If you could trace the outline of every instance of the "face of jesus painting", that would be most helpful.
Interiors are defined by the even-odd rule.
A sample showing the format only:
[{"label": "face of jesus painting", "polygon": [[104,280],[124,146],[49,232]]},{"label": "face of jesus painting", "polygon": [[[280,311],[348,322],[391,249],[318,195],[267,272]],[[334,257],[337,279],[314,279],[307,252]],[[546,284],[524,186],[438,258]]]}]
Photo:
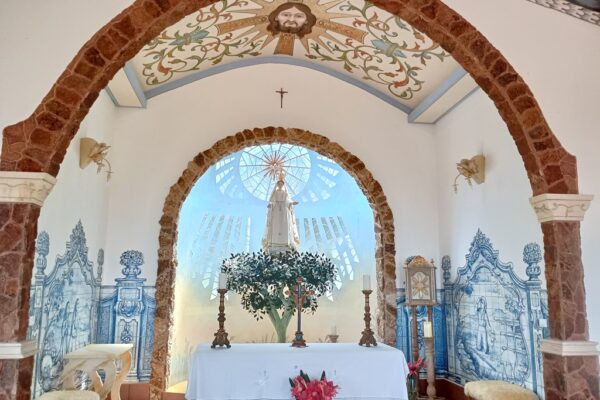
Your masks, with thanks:
[{"label": "face of jesus painting", "polygon": [[292,9],[282,11],[277,15],[276,19],[279,24],[279,28],[284,31],[287,31],[293,33],[297,32],[306,24],[307,18],[306,14],[295,7],[291,8]]},{"label": "face of jesus painting", "polygon": [[282,4],[270,13],[268,18],[269,22],[267,29],[269,31],[275,36],[279,33],[289,33],[294,34],[301,38],[312,32],[312,29],[316,22],[316,18],[309,7],[300,3],[289,2]]}]

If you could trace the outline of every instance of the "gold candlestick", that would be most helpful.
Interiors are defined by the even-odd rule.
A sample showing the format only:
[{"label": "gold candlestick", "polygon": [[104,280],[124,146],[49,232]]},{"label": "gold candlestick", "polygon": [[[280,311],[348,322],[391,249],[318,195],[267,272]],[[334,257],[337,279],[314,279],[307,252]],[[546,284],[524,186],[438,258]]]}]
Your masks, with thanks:
[{"label": "gold candlestick", "polygon": [[227,289],[216,289],[220,296],[219,311],[218,317],[219,327],[218,331],[214,334],[215,338],[210,348],[214,348],[217,346],[221,347],[226,346],[227,349],[231,347],[230,343],[228,339],[228,334],[224,328],[224,323],[226,319],[224,309],[225,311],[224,300],[225,294],[227,291]]},{"label": "gold candlestick", "polygon": [[296,305],[297,319],[297,329],[294,338],[292,342],[292,347],[297,347],[302,348],[307,347],[306,341],[303,337],[303,333],[301,329],[301,316],[303,305],[306,300],[307,296],[312,296],[315,292],[305,290],[302,284],[302,278],[298,276],[297,281],[297,286],[295,291],[293,291],[294,299]]},{"label": "gold candlestick", "polygon": [[374,336],[374,332],[371,330],[370,325],[371,318],[370,311],[369,296],[372,292],[372,290],[364,290],[362,291],[365,296],[365,314],[364,312],[365,329],[362,333],[361,340],[360,338],[359,344],[360,346],[365,345],[368,347],[373,346],[378,346]]}]

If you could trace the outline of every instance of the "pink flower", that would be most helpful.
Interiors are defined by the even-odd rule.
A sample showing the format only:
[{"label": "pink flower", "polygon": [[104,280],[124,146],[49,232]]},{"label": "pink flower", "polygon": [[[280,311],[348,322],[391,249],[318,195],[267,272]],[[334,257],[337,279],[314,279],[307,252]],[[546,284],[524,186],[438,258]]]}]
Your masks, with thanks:
[{"label": "pink flower", "polygon": [[420,369],[424,368],[425,367],[425,363],[423,359],[419,358],[418,358],[416,362],[409,362],[408,365],[409,372],[408,375],[409,377],[414,376],[418,376]]},{"label": "pink flower", "polygon": [[292,397],[297,400],[332,400],[337,393],[338,386],[326,378],[325,374],[323,372],[321,379],[317,380],[315,379],[311,380],[308,376],[301,371],[300,375],[290,380]]}]

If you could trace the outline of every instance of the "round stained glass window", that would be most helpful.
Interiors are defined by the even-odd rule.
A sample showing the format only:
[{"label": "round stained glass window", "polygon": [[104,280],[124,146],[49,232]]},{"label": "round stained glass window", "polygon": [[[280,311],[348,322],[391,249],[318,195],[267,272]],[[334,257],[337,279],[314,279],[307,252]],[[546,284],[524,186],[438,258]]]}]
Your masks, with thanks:
[{"label": "round stained glass window", "polygon": [[286,184],[292,198],[302,191],[309,179],[311,168],[311,159],[307,149],[297,146],[277,143],[275,144],[255,146],[244,149],[241,153],[239,161],[239,174],[244,187],[254,196],[262,200],[268,200],[277,180],[279,171],[284,169]]},{"label": "round stained glass window", "polygon": [[215,182],[221,192],[231,198],[241,200],[247,200],[250,196],[258,200],[267,201],[275,185],[280,171],[284,169],[286,185],[290,194],[294,199],[303,203],[312,203],[328,199],[331,195],[331,191],[336,185],[340,168],[334,161],[309,149],[294,145],[278,143],[268,145],[252,146],[224,158],[215,164]]}]

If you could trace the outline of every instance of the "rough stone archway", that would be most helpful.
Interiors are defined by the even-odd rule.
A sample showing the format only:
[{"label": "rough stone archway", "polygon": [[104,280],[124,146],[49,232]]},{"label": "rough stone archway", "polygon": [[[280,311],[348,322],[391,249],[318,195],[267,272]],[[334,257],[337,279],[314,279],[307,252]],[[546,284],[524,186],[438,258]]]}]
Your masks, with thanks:
[{"label": "rough stone archway", "polygon": [[243,131],[218,141],[210,148],[199,153],[188,165],[178,180],[171,188],[165,200],[160,225],[156,290],[157,312],[154,323],[155,329],[152,363],[151,388],[154,398],[159,399],[169,373],[170,339],[174,306],[174,292],[177,262],[176,255],[177,229],[180,210],[192,187],[208,168],[224,157],[250,146],[277,142],[298,145],[311,149],[337,162],[352,176],[366,197],[373,212],[375,228],[376,248],[375,258],[377,275],[376,282],[378,311],[377,320],[377,331],[387,344],[394,345],[396,340],[396,277],[394,224],[392,212],[381,186],[362,161],[336,143],[323,136],[301,129],[267,127]]},{"label": "rough stone archway", "polygon": [[[5,129],[0,164],[0,171],[45,172],[56,177],[69,144],[100,91],[123,65],[163,29],[202,7],[212,4],[218,0],[135,0],[133,4],[107,24],[86,43],[29,118]],[[523,159],[534,195],[549,193],[577,194],[578,190],[575,158],[564,149],[550,129],[531,91],[520,76],[496,48],[467,21],[439,0],[373,0],[374,4],[403,19],[429,36],[451,54],[473,77],[495,104],[507,126]],[[20,342],[25,341],[33,257],[39,205],[0,202],[0,281],[6,282],[0,289],[0,342]],[[546,272],[550,302],[551,335],[559,341],[588,340],[580,240],[579,222],[551,221],[541,223],[544,236]],[[545,356],[546,393],[548,398],[598,398],[598,356]],[[31,357],[19,360],[0,361],[0,399],[28,398],[31,381]],[[158,308],[157,316],[165,316],[165,309]]]}]

